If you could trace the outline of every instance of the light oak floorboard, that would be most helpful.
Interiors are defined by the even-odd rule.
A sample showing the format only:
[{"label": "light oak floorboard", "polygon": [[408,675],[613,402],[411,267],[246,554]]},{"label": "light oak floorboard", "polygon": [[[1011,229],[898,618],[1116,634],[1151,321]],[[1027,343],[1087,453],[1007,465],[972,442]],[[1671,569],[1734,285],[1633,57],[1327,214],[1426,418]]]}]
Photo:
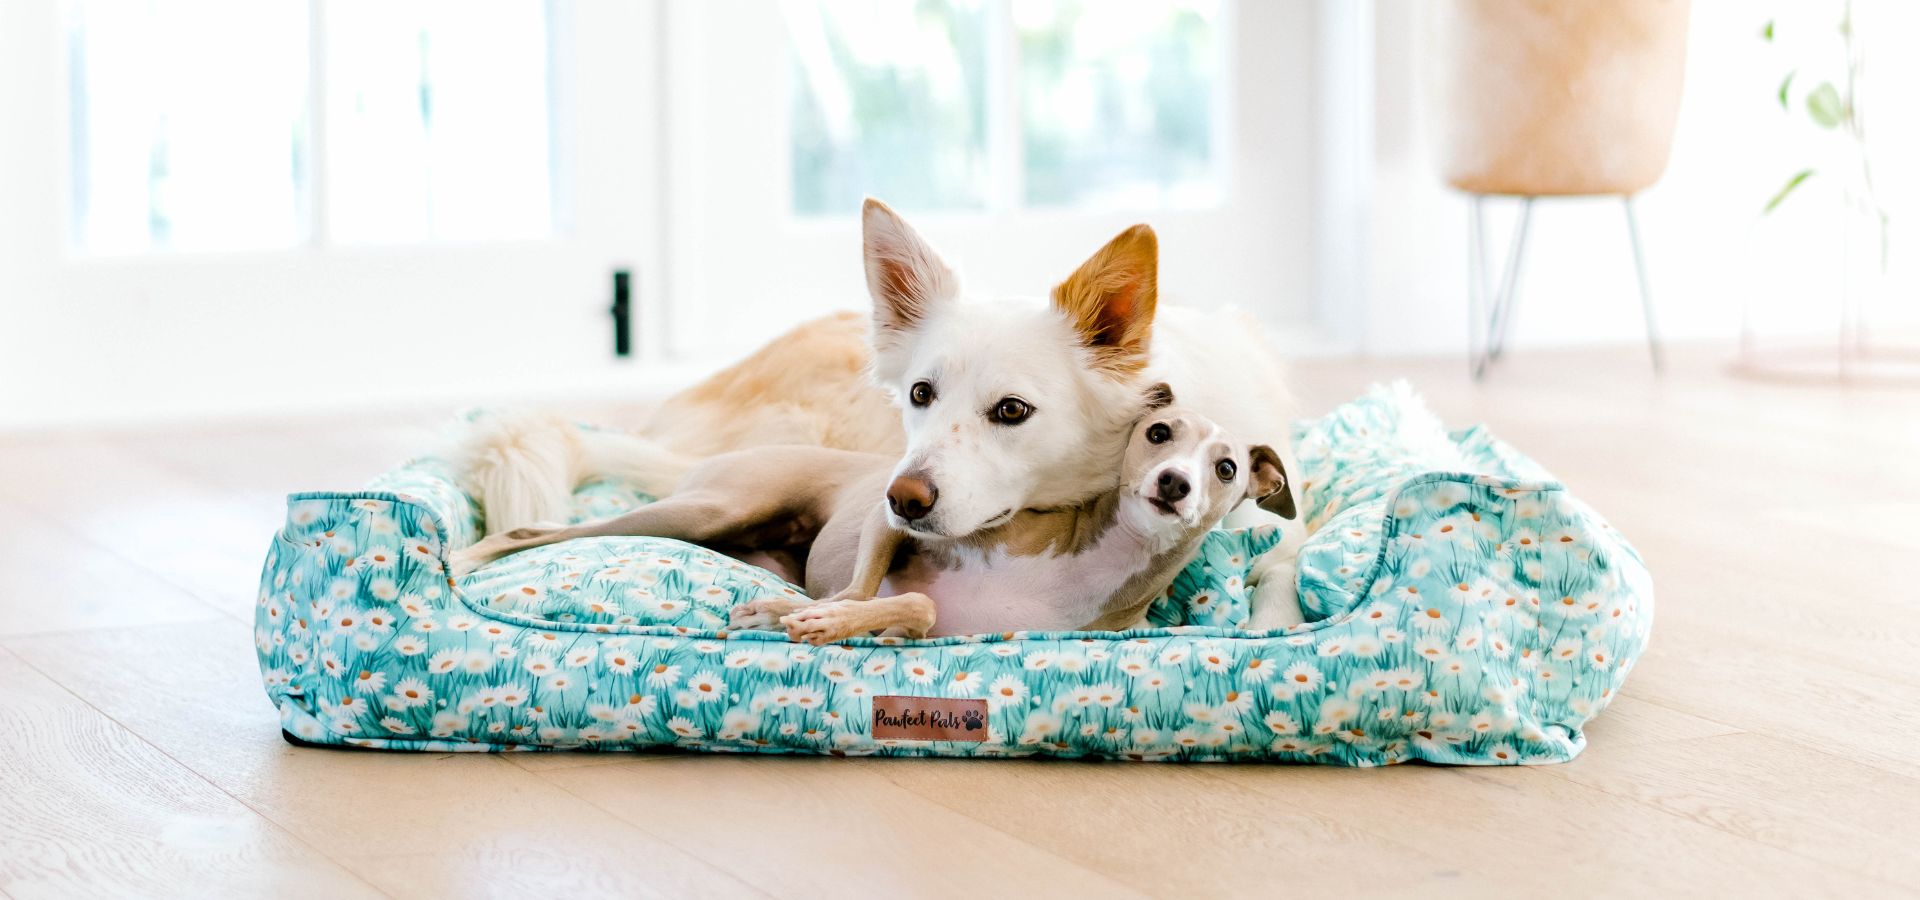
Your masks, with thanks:
[{"label": "light oak floorboard", "polygon": [[[1325,768],[1251,767],[1217,775],[1236,789],[1255,792],[1271,802],[1329,817],[1452,860],[1455,865],[1503,884],[1505,892],[1537,895],[1569,889],[1582,896],[1873,896],[1894,890],[1892,885],[1835,865],[1823,864],[1563,778],[1526,768],[1442,768],[1407,766],[1372,771],[1364,782],[1350,772]],[[1351,883],[1364,889],[1364,881],[1356,872]]]},{"label": "light oak floorboard", "polygon": [[166,624],[211,619],[220,613],[181,588],[157,580],[149,570],[92,541],[59,518],[48,516],[0,494],[0,563],[0,636],[151,624]]},{"label": "light oak floorboard", "polygon": [[933,799],[891,783],[883,772],[890,760],[839,759],[831,770],[814,758],[720,756],[677,756],[628,764],[546,772],[541,778],[695,854],[725,862],[730,872],[766,892],[785,896],[974,897],[986,886],[1003,895],[1138,896],[1143,892],[1103,871],[1081,866],[1007,832],[948,810]]},{"label": "light oak floorboard", "polygon": [[284,743],[253,662],[249,628],[218,620],[184,629],[133,629],[21,639],[7,646],[173,758],[386,891],[403,895],[470,895],[480,889],[506,894],[545,882],[537,873],[577,866],[571,881],[588,895],[669,896],[751,893],[741,882],[493,755],[418,754],[309,750]]},{"label": "light oak floorboard", "polygon": [[1,491],[43,518],[55,518],[89,541],[229,616],[250,621],[260,566],[273,532],[284,516],[284,497],[261,495],[248,498],[144,458],[138,450],[109,442],[84,440],[42,442],[0,450],[0,469],[35,472],[37,477],[10,482]]},{"label": "light oak floorboard", "polygon": [[[1825,862],[1911,890],[1920,891],[1920,862],[1911,843],[1904,838],[1920,805],[1920,779],[1888,777],[1871,766],[1757,734],[1731,734],[1689,739],[1673,744],[1618,748],[1617,752],[1586,755],[1565,766],[1542,768],[1541,772],[1655,808],[1674,816],[1809,859]],[[1679,754],[1696,764],[1677,768],[1668,761]]]},{"label": "light oak floorboard", "polygon": [[1633,696],[1631,686],[1608,706],[1603,715],[1591,722],[1584,730],[1591,746],[1618,747],[1635,747],[1688,739],[1741,733],[1737,728],[1641,700]]},{"label": "light oak floorboard", "polygon": [[0,890],[19,900],[36,897],[379,897],[375,888],[92,708],[6,650],[0,648],[0,824]]},{"label": "light oak floorboard", "polygon": [[[878,762],[873,765],[893,784],[982,822],[991,823],[1026,842],[1156,896],[1234,896],[1369,893],[1385,887],[1426,896],[1485,896],[1516,885],[1465,871],[1452,859],[1399,843],[1301,807],[1235,789],[1231,767],[1079,762],[939,760],[925,763]],[[1177,848],[1167,847],[1168,835],[1178,835]]]}]

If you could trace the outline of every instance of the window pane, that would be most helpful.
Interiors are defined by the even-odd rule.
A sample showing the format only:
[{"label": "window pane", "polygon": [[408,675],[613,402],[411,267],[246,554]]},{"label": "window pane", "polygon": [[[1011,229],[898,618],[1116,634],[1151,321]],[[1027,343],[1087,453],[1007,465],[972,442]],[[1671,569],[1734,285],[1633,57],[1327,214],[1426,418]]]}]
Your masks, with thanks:
[{"label": "window pane", "polygon": [[161,249],[201,251],[285,247],[302,241],[307,70],[307,5],[297,0],[201,0],[191,3],[84,1],[73,5],[68,34],[74,242],[86,252],[111,254]]},{"label": "window pane", "polygon": [[1033,205],[1147,206],[1204,204],[1216,194],[1214,121],[1219,70],[1219,3],[1206,0],[1023,0],[1012,5],[1019,42],[1026,203]]},{"label": "window pane", "polygon": [[783,4],[792,44],[791,140],[794,211],[806,215],[836,215],[857,210],[864,195],[872,194],[912,210],[984,207],[987,182],[986,68],[987,16],[981,0],[789,0]]},{"label": "window pane", "polygon": [[540,238],[552,232],[551,143],[549,121],[548,24],[543,3],[520,0],[387,0],[383,2],[329,3],[326,16],[328,213],[329,237],[342,242]]}]

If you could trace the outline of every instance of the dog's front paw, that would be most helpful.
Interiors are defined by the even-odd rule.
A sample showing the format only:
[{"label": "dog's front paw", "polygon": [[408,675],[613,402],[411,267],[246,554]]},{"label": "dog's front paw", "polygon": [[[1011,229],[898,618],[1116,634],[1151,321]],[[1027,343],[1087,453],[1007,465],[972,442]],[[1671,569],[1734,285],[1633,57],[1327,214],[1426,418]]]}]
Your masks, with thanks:
[{"label": "dog's front paw", "polygon": [[1242,629],[1249,631],[1273,631],[1305,623],[1305,615],[1299,603],[1293,565],[1280,565],[1269,569],[1262,580],[1255,585],[1250,600],[1250,614]]},{"label": "dog's front paw", "polygon": [[734,629],[749,630],[778,630],[782,618],[807,605],[788,598],[761,598],[731,608],[729,615],[729,626]]},{"label": "dog's front paw", "polygon": [[789,638],[818,646],[865,634],[872,630],[871,624],[864,621],[858,601],[843,601],[831,603],[819,603],[784,616],[778,621],[786,627]]}]

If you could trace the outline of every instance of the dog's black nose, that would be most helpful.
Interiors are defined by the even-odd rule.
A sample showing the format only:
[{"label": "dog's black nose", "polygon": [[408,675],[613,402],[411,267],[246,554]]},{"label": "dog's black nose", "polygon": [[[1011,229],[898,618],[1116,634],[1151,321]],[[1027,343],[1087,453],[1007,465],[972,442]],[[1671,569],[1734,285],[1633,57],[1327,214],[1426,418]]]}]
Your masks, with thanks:
[{"label": "dog's black nose", "polygon": [[1189,494],[1191,489],[1189,481],[1182,475],[1172,470],[1167,470],[1160,474],[1157,481],[1158,493],[1161,498],[1169,502],[1176,502],[1184,498]]},{"label": "dog's black nose", "polygon": [[937,500],[938,492],[932,484],[920,478],[903,475],[894,479],[887,490],[887,502],[895,514],[908,521],[914,521],[923,518],[931,512]]}]

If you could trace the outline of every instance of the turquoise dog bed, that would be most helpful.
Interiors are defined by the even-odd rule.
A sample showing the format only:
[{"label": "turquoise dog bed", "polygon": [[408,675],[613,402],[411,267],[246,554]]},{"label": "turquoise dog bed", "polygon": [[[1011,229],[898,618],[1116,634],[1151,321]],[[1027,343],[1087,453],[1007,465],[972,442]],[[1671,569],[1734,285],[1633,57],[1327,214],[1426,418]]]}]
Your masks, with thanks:
[{"label": "turquoise dog bed", "polygon": [[[817,649],[773,633],[724,630],[731,605],[797,589],[765,571],[685,543],[641,537],[579,540],[510,556],[456,583],[445,576],[446,551],[477,539],[481,512],[440,460],[419,459],[357,493],[298,493],[268,555],[258,598],[256,639],[263,679],[289,740],[307,744],[436,751],[680,749],[885,755],[1110,757],[1149,760],[1267,760],[1372,765],[1418,760],[1459,765],[1568,761],[1584,748],[1583,726],[1613,699],[1647,641],[1654,608],[1648,572],[1624,539],[1529,460],[1478,428],[1448,434],[1403,387],[1382,388],[1296,429],[1306,539],[1298,577],[1308,624],[1272,633],[1242,632],[1252,558],[1281,537],[1271,529],[1214,532],[1140,629],[1126,632],[1008,633],[927,640],[861,639]],[[611,515],[648,499],[621,483],[597,482],[577,492],[579,518]]]}]

